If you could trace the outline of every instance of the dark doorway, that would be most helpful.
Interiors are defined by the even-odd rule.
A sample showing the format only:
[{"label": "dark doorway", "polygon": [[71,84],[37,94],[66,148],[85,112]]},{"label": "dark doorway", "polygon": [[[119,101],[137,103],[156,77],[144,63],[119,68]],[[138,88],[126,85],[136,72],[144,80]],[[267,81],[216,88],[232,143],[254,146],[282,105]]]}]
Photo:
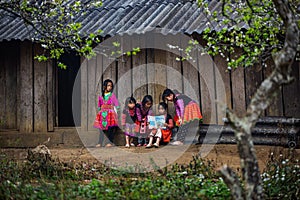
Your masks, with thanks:
[{"label": "dark doorway", "polygon": [[[73,121],[72,104],[72,97],[73,89],[77,90],[75,92],[79,95],[76,95],[76,99],[73,101],[77,101],[77,105],[81,105],[81,88],[79,87],[73,88],[74,83],[78,72],[80,67],[80,58],[78,55],[77,57],[75,53],[69,53],[63,55],[60,60],[63,63],[67,65],[67,69],[62,69],[58,67],[58,122],[58,126],[61,127],[75,126],[74,119]],[[80,81],[80,74],[78,74],[78,77]],[[76,126],[80,126],[80,124],[76,124]]]}]

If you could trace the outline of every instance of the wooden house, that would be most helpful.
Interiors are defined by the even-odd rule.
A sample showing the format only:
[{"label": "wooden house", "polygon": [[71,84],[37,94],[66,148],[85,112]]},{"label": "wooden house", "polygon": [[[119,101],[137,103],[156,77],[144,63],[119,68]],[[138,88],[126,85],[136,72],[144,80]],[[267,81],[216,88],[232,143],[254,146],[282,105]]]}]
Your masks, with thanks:
[{"label": "wooden house", "polygon": [[[155,104],[159,103],[162,91],[166,88],[176,89],[192,97],[199,102],[204,118],[204,124],[210,124],[223,125],[223,115],[218,103],[224,104],[241,114],[245,112],[252,96],[264,78],[270,74],[272,65],[265,67],[258,65],[252,68],[240,68],[230,71],[227,67],[226,59],[220,56],[211,57],[207,55],[202,55],[198,50],[193,55],[193,60],[179,60],[175,58],[182,56],[182,51],[165,46],[166,44],[179,45],[182,49],[186,46],[188,39],[194,39],[205,45],[201,35],[206,26],[205,17],[195,1],[175,0],[104,0],[101,8],[96,11],[91,12],[81,20],[83,24],[82,31],[88,33],[99,29],[103,30],[101,39],[105,42],[119,41],[124,51],[134,47],[141,47],[141,51],[136,55],[122,56],[112,59],[100,53],[95,57],[89,60],[77,56],[71,53],[64,55],[62,59],[68,66],[67,70],[59,69],[54,61],[40,62],[34,59],[35,55],[42,51],[41,45],[31,42],[32,28],[26,26],[21,19],[11,16],[3,16],[0,21],[0,131],[9,139],[9,134],[32,133],[49,135],[60,132],[67,127],[76,127],[85,132],[97,132],[92,126],[96,110],[97,97],[102,80],[109,78],[113,80],[116,86],[115,91],[122,106],[125,101],[124,97],[132,94],[140,101],[145,94],[153,95]],[[269,108],[265,111],[265,116],[300,117],[300,78],[299,63],[295,62],[293,66],[293,74],[296,80],[291,84],[282,87],[280,94]],[[220,9],[221,3],[217,1],[211,1],[210,7],[214,9]],[[60,135],[58,140],[64,140],[65,136]],[[76,116],[72,115],[75,108]]]}]

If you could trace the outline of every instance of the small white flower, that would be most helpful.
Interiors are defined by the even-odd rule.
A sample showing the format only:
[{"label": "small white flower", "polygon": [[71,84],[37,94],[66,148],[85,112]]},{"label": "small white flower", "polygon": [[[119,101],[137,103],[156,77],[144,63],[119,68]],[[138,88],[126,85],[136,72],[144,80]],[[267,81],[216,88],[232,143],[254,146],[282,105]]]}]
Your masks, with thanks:
[{"label": "small white flower", "polygon": [[198,175],[200,179],[204,179],[206,177],[202,174],[200,174]]}]

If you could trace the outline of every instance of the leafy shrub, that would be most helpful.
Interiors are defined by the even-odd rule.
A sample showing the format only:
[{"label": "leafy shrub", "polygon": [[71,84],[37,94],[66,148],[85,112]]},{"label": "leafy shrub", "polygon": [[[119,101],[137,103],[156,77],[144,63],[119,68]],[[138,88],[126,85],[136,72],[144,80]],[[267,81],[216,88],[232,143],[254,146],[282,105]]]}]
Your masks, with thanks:
[{"label": "leafy shrub", "polygon": [[290,149],[288,153],[285,154],[280,151],[278,152],[270,152],[269,159],[267,165],[262,175],[262,180],[264,185],[265,193],[266,197],[270,199],[298,199],[300,196],[300,166],[299,160],[295,158],[295,153],[296,153],[295,149]]},{"label": "leafy shrub", "polygon": [[159,169],[155,172],[149,173],[132,173],[110,169],[99,163],[86,163],[82,162],[76,163],[63,163],[57,160],[52,162],[48,162],[46,166],[42,166],[27,162],[18,162],[2,157],[0,160],[0,180],[0,199],[179,199],[227,199],[231,197],[228,189],[222,179],[218,178],[213,169],[214,167],[212,163],[196,157],[187,165],[180,165],[176,164],[164,169]]}]

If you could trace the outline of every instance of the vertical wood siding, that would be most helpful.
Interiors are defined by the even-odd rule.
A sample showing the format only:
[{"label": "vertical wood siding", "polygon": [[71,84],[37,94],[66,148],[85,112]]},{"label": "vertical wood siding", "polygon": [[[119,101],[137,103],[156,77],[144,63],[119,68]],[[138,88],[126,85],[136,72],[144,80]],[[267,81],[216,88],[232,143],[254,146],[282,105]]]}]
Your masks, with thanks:
[{"label": "vertical wood siding", "polygon": [[39,132],[54,131],[54,107],[53,103],[54,99],[53,91],[54,89],[53,66],[51,61],[47,62],[38,62],[32,58],[37,54],[43,53],[41,47],[28,41],[21,42],[17,41],[13,41],[11,42],[2,42],[0,46],[0,96],[1,94],[0,103],[1,104],[0,111],[0,129],[15,129],[21,132]]},{"label": "vertical wood siding", "polygon": [[[108,78],[113,80],[115,84],[115,91],[122,109],[124,108],[125,99],[133,94],[137,101],[141,101],[144,95],[149,94],[153,96],[154,102],[154,111],[161,100],[162,93],[165,88],[176,89],[191,97],[199,103],[206,124],[222,124],[222,110],[219,105],[225,104],[240,114],[244,113],[254,93],[264,78],[271,73],[271,62],[266,68],[259,65],[249,68],[240,68],[236,70],[228,71],[226,59],[220,56],[212,57],[196,52],[194,61],[176,61],[178,56],[172,52],[159,49],[148,48],[143,50],[135,56],[123,56],[114,61],[100,54],[89,60],[82,59],[81,70],[81,129],[88,131],[94,130],[93,123],[97,109],[97,100],[101,90],[103,80]],[[61,87],[57,83],[57,71],[52,61],[41,63],[32,58],[38,53],[42,53],[41,47],[28,41],[22,42],[1,42],[0,48],[0,129],[16,129],[22,132],[36,132],[53,131],[57,123],[57,87]],[[283,86],[279,94],[274,100],[272,105],[265,112],[265,116],[285,116],[300,117],[299,103],[300,99],[300,81],[299,62],[293,64],[294,81],[289,85]],[[128,35],[118,42],[127,49],[133,46],[143,46],[143,40],[137,36],[133,41]],[[174,115],[174,108],[170,105],[170,113]],[[173,36],[164,38],[168,40],[174,40]],[[224,85],[224,91],[220,91],[220,85]],[[151,38],[154,42],[156,38]]]}]

